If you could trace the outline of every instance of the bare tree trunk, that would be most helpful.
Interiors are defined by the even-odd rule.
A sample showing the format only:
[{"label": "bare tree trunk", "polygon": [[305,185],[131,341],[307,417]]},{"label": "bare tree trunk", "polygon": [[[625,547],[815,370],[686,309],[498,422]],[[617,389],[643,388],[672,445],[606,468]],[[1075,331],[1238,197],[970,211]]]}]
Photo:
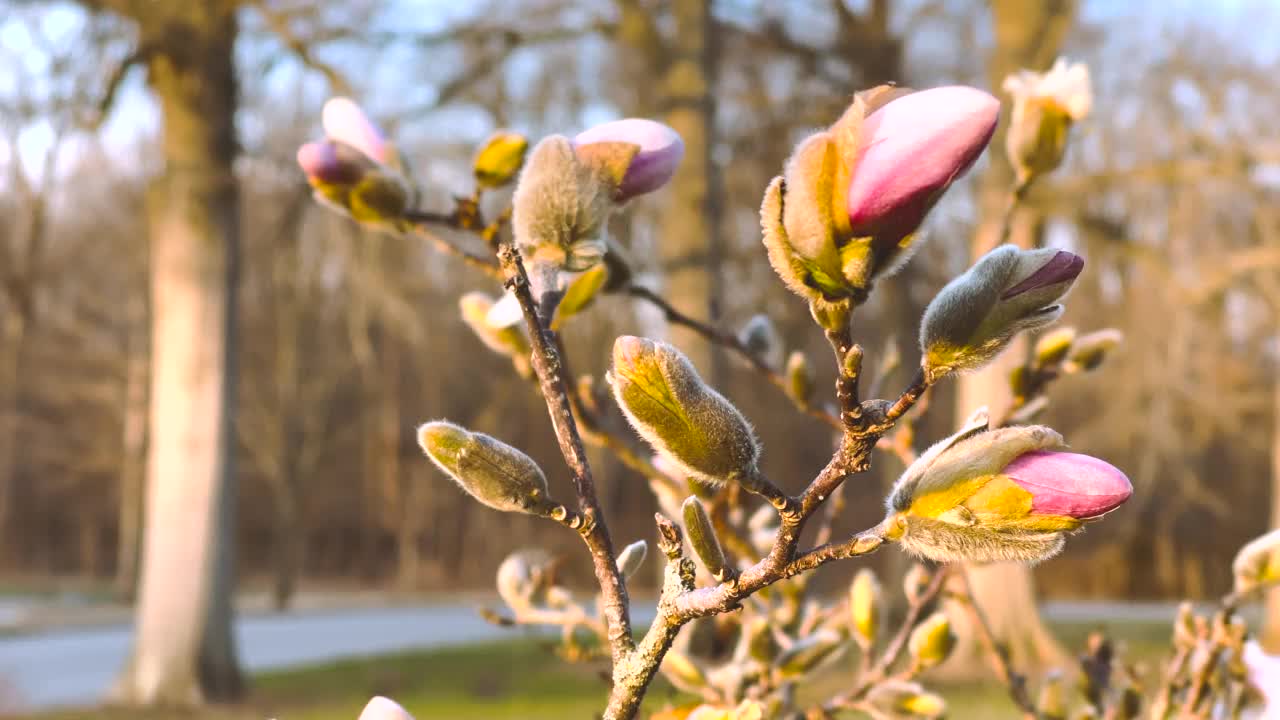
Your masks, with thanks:
[{"label": "bare tree trunk", "polygon": [[[0,343],[0,546],[13,548],[15,535],[10,520],[10,507],[18,470],[17,453],[20,427],[20,384],[22,360],[26,343],[28,324],[26,315],[21,307],[12,308],[0,321],[4,323],[0,330],[3,334]],[[0,551],[0,563],[7,563],[13,559],[8,552]]]},{"label": "bare tree trunk", "polygon": [[116,688],[117,698],[134,704],[190,704],[234,698],[244,690],[232,630],[234,496],[234,331],[239,209],[234,175],[236,83],[234,65],[236,22],[234,3],[213,0],[197,3],[148,3],[140,20],[142,42],[154,50],[148,65],[149,81],[161,107],[165,169],[150,191],[148,212],[152,247],[152,376],[146,525],[133,654]]},{"label": "bare tree trunk", "polygon": [[[977,603],[985,610],[998,640],[1006,644],[1018,669],[1030,671],[1059,664],[1066,656],[1044,624],[1037,608],[1032,571],[1024,566],[1010,563],[966,567]],[[1042,69],[1052,62],[1075,15],[1075,0],[1048,0],[1039,3],[1020,0],[991,0],[995,44],[989,62],[989,83],[998,88],[1005,76],[1023,67]],[[976,259],[991,249],[999,240],[1001,224],[1013,176],[1003,150],[1004,124],[990,144],[988,169],[980,180],[979,200],[982,219],[971,245],[971,259]],[[977,406],[990,405],[995,416],[1012,401],[1007,379],[1012,368],[1024,358],[1027,348],[1025,337],[1014,343],[991,367],[960,379],[956,406],[957,422],[962,422]],[[952,675],[972,674],[985,668],[983,649],[965,620],[970,616],[960,608],[951,613],[960,641],[946,669]],[[1026,246],[1037,243],[1040,223],[1031,210],[1021,209],[1015,216],[1011,241]]]},{"label": "bare tree trunk", "polygon": [[305,557],[305,531],[302,525],[296,489],[291,478],[283,478],[280,482],[289,483],[291,488],[277,494],[275,512],[275,537],[272,590],[272,604],[276,611],[285,611],[290,607],[297,591],[298,583]]},{"label": "bare tree trunk", "polygon": [[[1271,527],[1280,529],[1280,373],[1278,373],[1273,389],[1273,420],[1271,454]],[[1268,595],[1266,605],[1266,620],[1262,641],[1267,652],[1280,653],[1280,589],[1273,589]]]},{"label": "bare tree trunk", "polygon": [[130,304],[124,391],[117,540],[117,555],[115,579],[115,595],[122,600],[132,601],[136,595],[143,523],[148,401],[148,344],[143,326],[146,318],[145,303],[140,299]]}]

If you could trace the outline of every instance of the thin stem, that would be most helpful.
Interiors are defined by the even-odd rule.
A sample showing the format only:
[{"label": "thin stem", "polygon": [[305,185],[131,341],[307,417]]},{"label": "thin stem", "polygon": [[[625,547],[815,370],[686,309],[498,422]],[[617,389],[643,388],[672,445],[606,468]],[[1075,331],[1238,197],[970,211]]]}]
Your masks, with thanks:
[{"label": "thin stem", "polygon": [[1006,202],[1001,221],[998,245],[1007,244],[1012,234],[1012,228],[1015,215],[1025,197],[1030,185],[1030,181],[1019,182],[1015,180],[1011,186],[1006,197]]},{"label": "thin stem", "polygon": [[486,257],[469,251],[456,245],[430,229],[426,223],[442,224],[448,226],[453,226],[451,216],[425,213],[415,213],[404,226],[406,232],[415,237],[429,241],[442,253],[458,258],[468,265],[495,279],[502,280],[504,276],[502,268]]},{"label": "thin stem", "polygon": [[564,459],[572,472],[580,511],[586,517],[587,527],[581,533],[591,553],[596,577],[601,589],[602,613],[607,624],[610,647],[615,666],[623,663],[634,648],[626,587],[618,569],[608,530],[600,510],[593,479],[570,403],[563,364],[557,351],[554,332],[548,329],[538,314],[518,252],[509,243],[500,248],[498,255],[507,286],[515,295],[521,306],[529,331],[532,348],[532,361]]}]

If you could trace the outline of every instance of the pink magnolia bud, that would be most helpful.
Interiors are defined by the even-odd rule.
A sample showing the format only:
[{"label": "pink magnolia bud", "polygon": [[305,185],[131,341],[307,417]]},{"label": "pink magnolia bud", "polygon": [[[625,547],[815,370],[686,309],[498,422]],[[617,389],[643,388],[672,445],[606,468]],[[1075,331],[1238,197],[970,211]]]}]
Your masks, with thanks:
[{"label": "pink magnolia bud", "polygon": [[950,86],[914,92],[894,99],[869,115],[863,122],[860,154],[847,193],[847,208],[854,237],[885,236],[901,238],[915,231],[933,205],[950,184],[969,169],[988,144],[999,120],[1000,103],[994,96],[972,87]]},{"label": "pink magnolia bud", "polygon": [[297,153],[297,162],[311,183],[333,183],[346,185],[358,182],[372,165],[370,161],[358,153],[354,148],[328,140],[306,143],[300,147]]},{"label": "pink magnolia bud", "polygon": [[648,193],[658,189],[667,183],[674,174],[684,155],[684,144],[679,134],[668,126],[651,120],[639,118],[627,118],[595,126],[577,135],[573,141],[576,148],[596,143],[626,143],[639,146],[640,150],[631,161],[618,188],[616,200],[623,202],[635,196]]},{"label": "pink magnolia bud", "polygon": [[1132,495],[1133,488],[1125,474],[1105,461],[1082,454],[1052,451],[1033,451],[1020,456],[1004,468],[1003,473],[1008,476],[1018,485],[1032,494],[1032,512],[1038,514],[1062,515],[1082,520],[1096,518],[1118,507]]},{"label": "pink magnolia bud", "polygon": [[357,720],[414,720],[412,716],[402,707],[397,703],[385,697],[376,696],[369,701]]},{"label": "pink magnolia bud", "polygon": [[385,165],[393,165],[393,152],[384,135],[372,122],[355,102],[345,97],[335,97],[325,103],[322,113],[322,126],[328,138],[344,143],[356,149],[375,162]]}]

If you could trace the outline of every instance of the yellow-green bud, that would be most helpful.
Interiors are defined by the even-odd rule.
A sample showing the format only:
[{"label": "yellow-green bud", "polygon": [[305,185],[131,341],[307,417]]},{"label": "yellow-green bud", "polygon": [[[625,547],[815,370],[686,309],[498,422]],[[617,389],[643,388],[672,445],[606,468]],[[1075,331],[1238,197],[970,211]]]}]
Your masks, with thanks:
[{"label": "yellow-green bud", "polygon": [[564,294],[557,306],[551,326],[554,331],[560,329],[566,319],[588,308],[594,301],[606,283],[610,272],[607,263],[602,263],[583,272],[569,282]]},{"label": "yellow-green bud", "polygon": [[1060,673],[1055,672],[1049,674],[1042,685],[1037,703],[1037,709],[1044,720],[1065,720],[1067,712],[1064,682]]},{"label": "yellow-green bud", "polygon": [[875,685],[867,694],[867,705],[875,711],[873,716],[885,720],[935,720],[944,716],[946,712],[946,702],[938,695],[928,692],[917,683],[899,680],[889,680]]},{"label": "yellow-green bud", "polygon": [[763,663],[772,663],[777,656],[780,649],[769,620],[762,617],[756,617],[746,626],[748,654],[754,659]]},{"label": "yellow-green bud", "polygon": [[814,382],[811,368],[804,353],[800,351],[793,351],[788,358],[786,369],[788,384],[788,392],[794,401],[803,406],[808,406],[812,397]]},{"label": "yellow-green bud", "polygon": [[626,546],[618,555],[616,559],[616,566],[624,579],[631,577],[642,565],[647,553],[647,543],[643,540],[639,540]]},{"label": "yellow-green bud", "polygon": [[784,348],[780,337],[772,321],[767,315],[758,314],[751,317],[739,332],[738,338],[742,345],[753,355],[758,358],[767,366],[774,369],[778,367]]},{"label": "yellow-green bud", "polygon": [[811,672],[823,664],[836,658],[847,645],[846,638],[834,630],[826,629],[817,632],[796,642],[779,655],[776,664],[784,676],[795,677]]},{"label": "yellow-green bud", "polygon": [[490,189],[500,187],[512,181],[519,172],[528,149],[528,141],[522,134],[500,130],[491,135],[480,148],[473,161],[473,170],[478,185],[482,188]]},{"label": "yellow-green bud", "polygon": [[1115,329],[1105,329],[1083,335],[1076,339],[1071,351],[1066,360],[1064,367],[1069,372],[1091,371],[1099,367],[1113,349],[1123,341],[1123,333]]},{"label": "yellow-green bud", "polygon": [[418,431],[419,443],[429,458],[464,490],[481,503],[498,510],[548,516],[560,507],[549,495],[547,480],[539,466],[526,454],[485,434],[472,432],[449,422],[436,421],[423,424]]},{"label": "yellow-green bud", "polygon": [[1273,530],[1244,545],[1237,554],[1233,562],[1234,589],[1237,594],[1249,593],[1258,588],[1280,582],[1280,530]]},{"label": "yellow-green bud", "polygon": [[496,302],[483,292],[475,291],[462,295],[459,299],[459,307],[463,320],[475,334],[490,350],[510,358],[518,373],[525,378],[532,377],[531,350],[526,328],[521,322],[504,326],[495,325],[491,320],[490,312]]},{"label": "yellow-green bud", "polygon": [[1076,328],[1064,327],[1043,334],[1037,340],[1034,350],[1035,361],[1036,365],[1043,368],[1056,365],[1065,358],[1077,336]]},{"label": "yellow-green bud", "polygon": [[1035,178],[1057,168],[1065,153],[1070,127],[1088,114],[1092,101],[1088,69],[1083,63],[1068,64],[1064,58],[1059,58],[1049,72],[1041,73],[1023,70],[1004,79],[1003,88],[1013,96],[1013,109],[1006,137],[1006,153],[1014,167],[1018,183],[1024,186]]},{"label": "yellow-green bud", "polygon": [[915,563],[903,577],[903,590],[908,602],[914,605],[918,605],[922,602],[924,594],[932,579],[932,574],[929,569],[919,563]]},{"label": "yellow-green bud", "polygon": [[687,537],[690,544],[710,574],[718,580],[723,581],[733,576],[733,569],[729,567],[725,554],[703,505],[696,497],[690,496],[682,504],[682,513]]},{"label": "yellow-green bud", "polygon": [[759,447],[751,427],[742,415],[728,400],[704,383],[689,360],[671,345],[633,336],[622,336],[615,341],[610,382],[617,402],[636,431],[659,453],[705,483],[718,484],[731,481],[750,483],[757,475]]},{"label": "yellow-green bud", "polygon": [[706,675],[699,665],[688,656],[676,649],[671,649],[665,655],[660,669],[676,686],[689,691],[696,691],[706,685],[707,681]]},{"label": "yellow-green bud", "polygon": [[914,665],[919,669],[926,669],[934,667],[946,660],[954,647],[956,639],[946,615],[941,612],[936,612],[913,629],[909,638],[908,647]]},{"label": "yellow-green bud", "polygon": [[868,648],[875,642],[881,620],[882,604],[882,590],[874,572],[866,568],[862,568],[856,574],[850,588],[849,600],[852,624],[855,638],[861,647]]}]

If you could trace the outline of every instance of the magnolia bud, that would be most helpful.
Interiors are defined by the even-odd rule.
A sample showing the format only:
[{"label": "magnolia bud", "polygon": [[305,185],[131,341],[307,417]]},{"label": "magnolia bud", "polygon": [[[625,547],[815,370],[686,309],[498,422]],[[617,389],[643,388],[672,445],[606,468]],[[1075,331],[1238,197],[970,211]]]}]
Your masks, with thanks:
[{"label": "magnolia bud", "polygon": [[908,647],[914,666],[919,669],[928,669],[936,666],[946,659],[954,647],[956,639],[946,615],[936,611],[913,629],[908,641]]},{"label": "magnolia bud", "polygon": [[988,430],[984,413],[976,415],[963,430],[928,449],[901,476],[888,498],[889,516],[884,523],[886,539],[896,540],[908,551],[939,562],[961,561],[990,562],[1009,560],[1035,562],[1057,554],[1064,541],[1063,534],[1118,507],[1132,494],[1132,486],[1122,472],[1103,461],[1083,455],[1052,451],[1062,445],[1061,435],[1043,426],[1019,426]]},{"label": "magnolia bud", "polygon": [[772,321],[767,315],[758,314],[751,317],[738,334],[739,341],[748,352],[759,359],[767,366],[771,368],[777,368],[780,364],[783,347],[782,341]]},{"label": "magnolia bud", "polygon": [[696,497],[690,496],[682,504],[682,514],[688,540],[710,574],[718,580],[723,581],[733,576],[733,570],[728,565],[724,552],[704,507]]},{"label": "magnolia bud", "polygon": [[[757,701],[751,700],[745,700],[736,707],[704,704],[693,709],[687,716],[679,715],[685,720],[763,720],[767,717],[772,718],[774,714],[768,714],[764,705]],[[652,720],[663,720],[661,715],[653,715]]]},{"label": "magnolia bud", "polygon": [[521,376],[527,378],[532,377],[532,370],[530,358],[531,349],[526,329],[522,324],[496,325],[490,321],[496,302],[483,292],[475,291],[464,294],[459,299],[459,306],[463,320],[483,343],[490,350],[510,358]]},{"label": "magnolia bud", "polygon": [[1044,720],[1065,720],[1067,711],[1064,682],[1061,673],[1053,672],[1047,676],[1041,688],[1037,704],[1037,710]]},{"label": "magnolia bud", "polygon": [[478,185],[482,188],[491,189],[500,187],[512,181],[519,172],[528,149],[528,139],[519,133],[500,131],[491,135],[480,148],[473,161],[473,172]]},{"label": "magnolia bud", "polygon": [[1043,334],[1038,339],[1034,348],[1035,363],[1039,367],[1048,367],[1056,365],[1062,361],[1070,350],[1077,336],[1076,330],[1071,327],[1063,327]]},{"label": "magnolia bud", "polygon": [[1068,372],[1092,371],[1100,366],[1110,352],[1123,341],[1123,332],[1113,329],[1105,329],[1083,335],[1076,339],[1064,365],[1064,369]]},{"label": "magnolia bud", "polygon": [[689,360],[669,344],[632,336],[621,336],[614,343],[611,382],[616,401],[638,433],[658,452],[704,482],[714,484],[735,481],[748,483],[757,476],[759,449],[754,433],[744,417],[728,400],[704,383]]},{"label": "magnolia bud", "polygon": [[922,363],[927,378],[931,383],[952,372],[976,370],[995,358],[1018,332],[1043,327],[1057,320],[1062,315],[1063,307],[1055,303],[1065,295],[1083,268],[1083,259],[1069,252],[1051,249],[1023,250],[1011,245],[1004,245],[989,252],[965,273],[948,283],[929,304],[923,318],[920,333],[920,346],[923,354]]},{"label": "magnolia bud", "polygon": [[499,595],[508,606],[516,610],[520,610],[544,603],[543,596],[551,579],[552,558],[546,551],[539,549],[527,549],[514,552],[507,556],[499,566],[496,576],[496,587]]},{"label": "magnolia bud", "polygon": [[817,632],[796,642],[779,655],[775,664],[785,676],[799,676],[811,672],[827,662],[835,659],[847,645],[845,637],[833,630],[828,629]]},{"label": "magnolia bud", "polygon": [[788,393],[797,404],[807,407],[811,401],[813,391],[814,381],[811,368],[804,353],[800,351],[793,351],[788,358],[786,368],[786,374],[788,382]]},{"label": "magnolia bud", "polygon": [[900,680],[890,680],[874,685],[867,695],[866,703],[873,712],[872,717],[878,720],[935,720],[944,716],[946,712],[946,703],[940,696],[926,691],[917,683]]},{"label": "magnolia bud", "polygon": [[1237,594],[1249,593],[1260,587],[1266,586],[1280,581],[1280,530],[1273,530],[1244,545],[1237,554],[1233,562],[1232,568],[1234,576],[1234,589]]},{"label": "magnolia bud", "polygon": [[1092,100],[1088,68],[1084,63],[1068,64],[1065,58],[1058,58],[1049,72],[1043,74],[1024,70],[1005,78],[1002,88],[1013,96],[1014,105],[1006,137],[1006,153],[1014,167],[1018,184],[1024,186],[1037,177],[1057,168],[1065,153],[1068,133],[1072,125],[1085,117],[1089,112]]},{"label": "magnolia bud", "polygon": [[362,223],[374,226],[395,226],[411,204],[411,191],[395,149],[355,103],[345,98],[333,98],[326,103],[323,110],[323,124],[326,140],[304,144],[297,152],[297,162],[306,175],[318,201]]},{"label": "magnolia bud", "polygon": [[747,633],[747,647],[749,656],[762,663],[771,663],[778,655],[780,649],[771,624],[767,618],[757,617],[751,621],[744,631]]},{"label": "magnolia bud", "polygon": [[925,593],[932,579],[932,573],[922,563],[914,563],[903,578],[903,588],[905,597],[911,605],[918,605],[923,602]]},{"label": "magnolia bud", "polygon": [[559,330],[567,318],[579,313],[591,305],[604,286],[609,276],[609,268],[603,263],[586,270],[570,281],[556,309],[551,325],[552,330]]},{"label": "magnolia bud", "polygon": [[619,553],[616,559],[616,566],[624,579],[629,578],[638,570],[643,563],[647,553],[647,543],[643,540],[639,540],[628,545]]},{"label": "magnolia bud", "polygon": [[694,692],[706,685],[707,679],[703,670],[689,657],[676,649],[672,649],[667,652],[662,661],[661,670],[679,688]]},{"label": "magnolia bud", "polygon": [[370,700],[361,713],[358,720],[415,720],[402,706],[388,698],[380,696],[375,696]]},{"label": "magnolia bud", "polygon": [[423,424],[418,430],[419,443],[429,458],[464,490],[481,503],[498,510],[548,516],[561,507],[550,498],[547,481],[539,466],[526,454],[485,434],[472,432],[449,422],[436,421]]},{"label": "magnolia bud", "polygon": [[855,638],[864,649],[869,647],[874,643],[879,628],[882,609],[882,589],[873,571],[863,567],[856,574],[850,587],[849,598],[851,617]]},{"label": "magnolia bud", "polygon": [[[610,175],[615,178],[613,193],[615,201],[622,203],[638,195],[654,191],[666,184],[674,174],[684,154],[684,144],[679,134],[669,126],[647,119],[629,118],[598,125],[577,135],[573,141],[579,157],[587,164],[598,162],[610,167]],[[636,149],[619,152],[615,149],[629,145]]]}]

